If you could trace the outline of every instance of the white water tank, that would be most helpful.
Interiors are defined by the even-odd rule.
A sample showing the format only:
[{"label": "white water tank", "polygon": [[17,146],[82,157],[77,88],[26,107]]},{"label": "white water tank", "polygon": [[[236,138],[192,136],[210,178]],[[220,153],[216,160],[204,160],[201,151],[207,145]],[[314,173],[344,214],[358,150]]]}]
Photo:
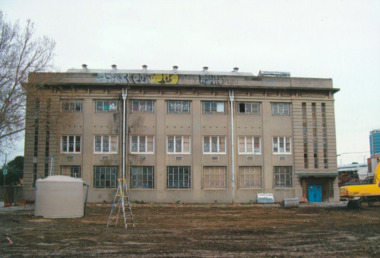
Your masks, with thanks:
[{"label": "white water tank", "polygon": [[82,217],[84,213],[84,205],[83,182],[81,179],[68,176],[50,176],[44,179],[39,179],[36,181],[35,194],[35,205],[34,216],[41,216],[45,218],[71,218]]}]

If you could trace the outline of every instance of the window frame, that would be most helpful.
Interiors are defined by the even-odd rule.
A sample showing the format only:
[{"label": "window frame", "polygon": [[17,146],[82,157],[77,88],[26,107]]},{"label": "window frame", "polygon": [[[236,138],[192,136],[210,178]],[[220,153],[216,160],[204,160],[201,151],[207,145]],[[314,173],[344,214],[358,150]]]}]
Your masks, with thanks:
[{"label": "window frame", "polygon": [[[154,154],[155,152],[155,137],[151,135],[131,135],[130,138],[130,153],[133,154]],[[144,147],[146,151],[140,151],[141,143],[140,141],[142,137],[145,137],[145,144],[144,142],[145,147]],[[134,137],[137,137],[137,151],[134,151]],[[150,151],[148,151],[149,143],[152,143],[152,150]],[[151,137],[152,141],[150,142],[148,142],[148,138]]]},{"label": "window frame", "polygon": [[[135,100],[130,100],[131,106],[130,104],[131,109],[131,113],[141,112],[150,113],[155,113],[155,100],[147,100],[133,99]],[[135,110],[135,103],[137,106],[137,110]],[[149,109],[148,107],[150,106],[147,104],[151,104],[151,108]],[[142,104],[143,102],[147,102],[143,105]]]},{"label": "window frame", "polygon": [[[226,102],[224,101],[202,101],[202,114],[207,114],[205,115],[212,114],[226,114]],[[217,104],[223,104],[223,111],[218,111],[218,107],[219,108],[222,106]],[[209,107],[207,108],[206,106],[208,102]],[[215,104],[215,108],[213,106],[213,104]],[[208,109],[210,110],[206,110],[206,108]],[[215,110],[213,110],[214,108]]]},{"label": "window frame", "polygon": [[[170,135],[165,138],[167,138],[166,143],[166,152],[171,155],[174,154],[191,154],[191,136],[182,136],[174,135]],[[181,151],[177,151],[177,139],[180,138],[181,140]],[[173,137],[173,151],[170,151],[169,138],[172,137]],[[188,146],[188,151],[185,151],[184,148],[185,138],[187,138]]]},{"label": "window frame", "polygon": [[[61,138],[61,149],[60,147],[61,153],[68,154],[80,154],[82,149],[82,139],[81,135],[62,135]],[[70,149],[70,137],[73,137],[73,149],[71,152]],[[77,151],[77,142],[78,138],[76,137],[79,137],[79,151]],[[64,140],[64,137],[67,137],[67,141],[65,144]],[[65,150],[64,151],[64,146],[66,146]]]},{"label": "window frame", "polygon": [[[206,135],[205,137],[204,135],[202,141],[203,145],[203,149],[202,147],[203,153],[204,154],[226,154],[227,152],[227,138],[226,136],[222,136]],[[213,145],[215,142],[213,143],[213,138],[216,138],[217,152],[213,151]],[[224,140],[224,150],[221,151],[220,139],[223,138]],[[209,146],[209,151],[205,151],[206,149],[206,144]],[[206,139],[204,138],[209,138],[209,139],[208,143],[206,143]]]},{"label": "window frame", "polygon": [[[203,166],[202,171],[202,189],[207,190],[223,190],[227,189],[228,182],[227,181],[227,166]],[[222,175],[223,176],[222,181],[220,177],[220,176]],[[215,173],[216,168],[217,169],[218,169],[217,173]],[[215,178],[218,178],[219,181],[216,181]],[[207,171],[205,170],[210,170],[213,169],[213,171]],[[222,168],[225,171],[221,171]],[[211,180],[211,177],[213,177],[213,180]],[[205,180],[207,179],[207,176],[209,180]],[[206,172],[208,173],[206,176]],[[217,182],[216,183],[216,184],[213,183]]]},{"label": "window frame", "polygon": [[[130,187],[135,190],[142,189],[147,190],[152,189],[156,188],[155,187],[154,166],[130,166]],[[146,173],[145,177],[147,178],[144,178],[144,173]],[[133,169],[137,169],[134,172]],[[139,174],[141,173],[142,175]]]},{"label": "window frame", "polygon": [[[189,166],[167,166],[166,183],[166,188],[172,190],[186,190],[191,189],[191,182],[192,178],[191,177],[191,167]],[[177,171],[170,171],[170,169],[174,169],[173,170],[177,169]],[[177,176],[173,173],[178,172]],[[181,181],[183,185],[181,188]],[[186,178],[188,179],[186,181],[185,177]],[[171,178],[173,181],[170,181]],[[182,180],[179,179],[182,178]],[[173,180],[175,179],[177,179],[177,180]],[[184,170],[186,169],[187,171]]]},{"label": "window frame", "polygon": [[[66,175],[69,173],[64,173],[66,169],[70,170],[70,176],[74,178],[83,178],[82,177],[81,166],[79,165],[61,165],[60,168],[60,175]],[[77,176],[73,176],[73,174],[75,175],[76,172],[72,170],[76,170],[74,169],[79,169],[79,176],[77,177]]]},{"label": "window frame", "polygon": [[[62,112],[68,112],[81,113],[83,108],[83,103],[82,101],[72,100],[67,100],[63,101],[62,102]],[[79,105],[79,110],[77,110],[77,106]],[[69,108],[66,108],[67,107]]]},{"label": "window frame", "polygon": [[[275,155],[291,155],[292,153],[292,137],[290,136],[273,136],[272,139],[272,153]],[[284,146],[283,149],[285,150],[281,151],[281,145],[280,147],[281,142],[281,138]],[[287,147],[288,141],[287,143],[287,139],[289,139],[289,148]],[[277,142],[276,144],[275,142],[275,138]],[[275,148],[277,148],[277,151],[275,151]],[[286,150],[289,149],[289,151]]]},{"label": "window frame", "polygon": [[[95,135],[94,138],[94,151],[93,149],[94,154],[117,154],[118,152],[119,143],[118,139],[118,135]],[[105,138],[108,137],[108,147],[109,151],[105,151],[104,148]],[[100,151],[97,151],[97,137],[100,137]],[[116,147],[116,150],[112,150]],[[117,145],[115,146],[114,146],[112,145],[115,144]]]},{"label": "window frame", "polygon": [[[255,115],[260,115],[261,113],[261,103],[259,102],[252,102],[244,101],[241,101],[237,102],[237,107],[236,107],[238,112],[237,112],[238,114]],[[252,107],[253,105],[257,105],[257,112],[254,112]],[[241,105],[244,104],[244,112],[241,112]],[[247,111],[247,105],[248,105],[252,106],[250,108],[251,111]]]},{"label": "window frame", "polygon": [[[262,150],[261,137],[259,136],[239,136],[238,139],[238,154],[241,155],[260,155],[262,154]],[[251,144],[252,148],[252,150],[250,151],[248,151],[248,146],[247,139],[248,139],[251,138],[252,142]],[[256,141],[255,140],[257,137],[259,141],[259,150],[257,153],[255,150]],[[240,141],[243,137],[244,139],[244,151],[241,151],[241,147],[240,146],[241,142]]]},{"label": "window frame", "polygon": [[[93,188],[95,189],[99,189],[116,188],[117,186],[118,170],[118,166],[107,166],[95,165],[93,169]],[[101,169],[101,171],[97,171],[97,169]],[[104,178],[98,178],[101,177],[104,176]],[[97,172],[101,174],[99,175],[97,173]],[[103,173],[105,174],[103,176],[102,173]],[[114,174],[112,176],[111,172],[112,173]],[[102,179],[103,180],[105,181],[103,183]],[[99,182],[101,183],[99,185],[98,181]]]},{"label": "window frame", "polygon": [[[168,100],[166,101],[167,105],[167,114],[190,114],[191,112],[191,101],[187,100]],[[182,110],[184,110],[184,103],[185,103],[189,106],[186,108],[188,108],[187,112]],[[170,105],[175,105],[175,108],[176,110],[172,111],[170,109]],[[180,107],[178,111],[177,108],[179,104]]]},{"label": "window frame", "polygon": [[[238,175],[238,188],[241,189],[261,189],[262,187],[262,179],[263,181],[262,172],[262,167],[260,166],[239,166]],[[259,179],[257,184],[256,178],[258,177]],[[247,176],[248,177],[248,181],[246,181]],[[251,172],[250,169],[254,169]],[[251,177],[252,178],[254,179],[252,181]],[[258,170],[258,171],[255,170],[259,169]]]},{"label": "window frame", "polygon": [[[103,99],[105,100],[100,99],[99,100],[95,100],[95,113],[113,112],[117,112],[119,108],[119,101],[117,100],[111,100]],[[108,110],[104,108],[106,107],[105,104],[106,102],[109,102],[108,109]],[[110,108],[112,104],[115,104],[116,107],[113,109]],[[97,104],[99,103],[102,102],[102,104],[101,105]],[[100,105],[103,108],[99,109]]]},{"label": "window frame", "polygon": [[291,103],[287,102],[272,102],[271,105],[272,112],[272,116],[290,116],[291,108]]},{"label": "window frame", "polygon": [[[292,188],[293,186],[293,170],[292,166],[274,166],[273,169],[273,188],[275,189]],[[291,171],[283,171],[285,172],[280,171],[276,171],[276,169],[288,169]],[[285,178],[281,178],[281,176],[285,176]],[[291,183],[287,184],[287,182],[288,181]],[[284,182],[284,184],[281,183]],[[277,175],[277,179],[276,177]]]}]

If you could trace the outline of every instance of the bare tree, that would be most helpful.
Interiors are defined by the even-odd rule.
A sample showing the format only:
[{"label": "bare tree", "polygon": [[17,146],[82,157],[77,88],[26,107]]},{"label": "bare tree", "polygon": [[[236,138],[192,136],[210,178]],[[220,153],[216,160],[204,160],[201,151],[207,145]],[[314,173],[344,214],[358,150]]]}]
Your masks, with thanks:
[{"label": "bare tree", "polygon": [[15,137],[20,132],[24,130],[25,124],[25,112],[26,90],[23,85],[27,81],[29,72],[42,72],[53,68],[53,60],[55,45],[55,41],[45,36],[39,37],[34,37],[34,23],[28,19],[24,27],[20,28],[18,21],[14,23],[6,21],[2,11],[0,11],[0,106],[0,152],[7,146],[11,146]]}]

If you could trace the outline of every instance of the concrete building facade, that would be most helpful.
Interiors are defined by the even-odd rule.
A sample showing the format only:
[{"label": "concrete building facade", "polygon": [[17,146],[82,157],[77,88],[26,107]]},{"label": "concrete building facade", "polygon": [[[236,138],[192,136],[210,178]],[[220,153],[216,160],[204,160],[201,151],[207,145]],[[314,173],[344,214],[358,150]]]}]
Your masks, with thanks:
[{"label": "concrete building facade", "polygon": [[83,69],[70,70],[65,73],[37,73],[29,75],[26,120],[24,177],[24,192],[26,198],[32,199],[36,179],[53,174],[68,175],[81,178],[90,185],[89,202],[112,201],[116,188],[116,179],[124,174],[128,183],[131,199],[136,201],[171,202],[255,202],[258,193],[273,193],[276,202],[286,198],[306,198],[312,201],[334,202],[339,200],[337,172],[334,102],[334,94],[339,90],[333,87],[331,79],[309,78],[294,78],[285,73],[262,72],[257,77],[250,73],[241,73],[236,69],[232,72],[211,72],[206,68],[197,72],[177,70],[149,71],[145,65],[142,70],[118,70],[115,65],[109,70],[92,70],[83,65]]}]

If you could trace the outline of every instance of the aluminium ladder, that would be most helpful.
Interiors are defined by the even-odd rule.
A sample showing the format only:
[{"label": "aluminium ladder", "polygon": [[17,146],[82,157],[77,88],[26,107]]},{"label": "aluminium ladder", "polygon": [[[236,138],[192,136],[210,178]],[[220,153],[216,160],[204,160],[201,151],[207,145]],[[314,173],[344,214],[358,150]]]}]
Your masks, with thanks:
[{"label": "aluminium ladder", "polygon": [[126,179],[117,178],[117,182],[118,180],[118,185],[116,193],[114,198],[113,205],[111,209],[107,224],[107,227],[112,226],[116,226],[118,222],[119,216],[121,210],[123,213],[123,218],[125,229],[127,229],[127,224],[126,219],[125,208],[127,207],[129,210],[132,223],[132,227],[134,227],[134,220],[131,206],[127,192],[127,190]]}]

